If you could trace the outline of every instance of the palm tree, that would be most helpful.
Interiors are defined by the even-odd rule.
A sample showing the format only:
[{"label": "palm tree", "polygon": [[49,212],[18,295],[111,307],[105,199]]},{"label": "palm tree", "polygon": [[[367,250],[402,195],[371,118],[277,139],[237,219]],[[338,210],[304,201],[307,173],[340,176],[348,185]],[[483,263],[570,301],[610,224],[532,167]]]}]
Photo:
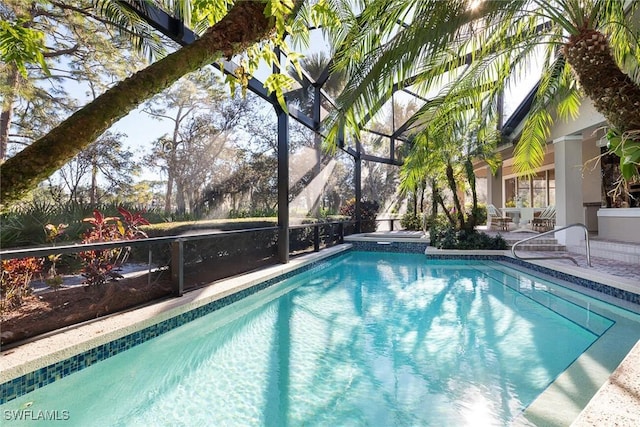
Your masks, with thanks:
[{"label": "palm tree", "polygon": [[634,25],[638,2],[626,2],[618,0],[458,0],[440,1],[418,0],[372,0],[358,16],[347,13],[340,15],[343,23],[334,34],[334,42],[338,45],[334,65],[349,75],[346,89],[338,99],[339,112],[335,112],[329,120],[331,142],[336,142],[342,125],[357,133],[362,119],[380,107],[395,88],[407,86],[430,99],[412,120],[429,123],[440,120],[450,120],[454,110],[462,119],[469,109],[484,110],[487,117],[494,118],[499,114],[498,100],[507,87],[518,84],[533,63],[542,62],[539,86],[515,153],[515,172],[529,173],[543,161],[546,142],[553,120],[553,109],[561,119],[576,116],[582,94],[590,98],[599,112],[606,118],[611,129],[612,140],[623,154],[621,162],[629,165],[626,170],[637,175],[640,155],[638,132],[640,128],[640,62],[639,30]]},{"label": "palm tree", "polygon": [[[291,2],[237,1],[226,12],[226,2],[196,3],[208,7],[214,22],[196,41],[163,58],[116,85],[79,110],[47,134],[33,143],[0,166],[0,180],[2,184],[0,195],[3,210],[14,203],[90,144],[113,124],[146,100],[170,86],[182,76],[223,58],[230,58],[270,36],[274,30],[281,39],[284,35],[286,19],[301,5],[301,0]],[[20,64],[21,57],[6,57]],[[105,8],[112,1],[103,1]],[[187,4],[187,0],[176,3]]]},{"label": "palm tree", "polygon": [[[494,151],[500,136],[495,130],[486,132],[492,126],[482,126],[483,122],[467,117],[464,121],[455,116],[451,121],[433,122],[412,139],[413,149],[402,166],[401,177],[401,189],[408,190],[427,182],[431,183],[434,196],[433,205],[440,205],[453,227],[470,231],[474,229],[477,220],[478,202],[472,159],[483,159],[494,171],[499,166],[500,160]],[[465,187],[465,180],[471,193],[472,202],[470,215],[466,215],[466,210],[457,193]],[[440,182],[445,182],[451,194],[454,212],[450,213],[444,203],[442,189],[438,186]],[[438,209],[432,209],[433,217]]]}]

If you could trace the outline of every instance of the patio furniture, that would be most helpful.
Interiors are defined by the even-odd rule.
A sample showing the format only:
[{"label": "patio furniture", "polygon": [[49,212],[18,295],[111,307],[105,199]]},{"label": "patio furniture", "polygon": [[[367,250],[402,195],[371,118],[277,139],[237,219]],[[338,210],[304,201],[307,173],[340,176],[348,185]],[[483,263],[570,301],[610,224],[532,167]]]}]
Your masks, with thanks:
[{"label": "patio furniture", "polygon": [[531,226],[532,230],[542,232],[552,230],[555,226],[555,220],[556,212],[555,205],[550,205],[537,215],[535,215],[531,222]]},{"label": "patio furniture", "polygon": [[508,216],[504,216],[494,205],[488,203],[487,208],[488,223],[489,227],[495,227],[500,229],[504,231],[508,231],[509,225],[512,221],[512,218]]}]

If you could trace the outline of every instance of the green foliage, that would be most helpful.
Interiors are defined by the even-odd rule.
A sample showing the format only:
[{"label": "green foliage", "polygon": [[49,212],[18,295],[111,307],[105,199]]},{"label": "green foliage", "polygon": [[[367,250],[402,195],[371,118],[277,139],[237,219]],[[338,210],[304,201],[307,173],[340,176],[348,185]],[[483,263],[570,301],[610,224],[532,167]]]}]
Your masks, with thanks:
[{"label": "green foliage", "polygon": [[[54,289],[61,287],[63,281],[62,276],[57,273],[57,264],[62,258],[62,254],[53,254],[46,257],[47,266],[46,269],[45,282],[50,287]],[[61,223],[57,225],[51,224],[44,225],[47,243],[55,245],[56,241],[63,235],[68,227],[68,225]]]},{"label": "green foliage", "polygon": [[473,207],[467,203],[466,207],[467,215],[473,215],[475,218],[475,224],[482,224],[486,223],[487,219],[487,209],[485,204],[481,204],[479,203],[474,213]]},{"label": "green foliage", "polygon": [[[361,201],[361,233],[376,231],[377,226],[376,221],[376,217],[379,210],[379,204],[375,201]],[[350,199],[346,204],[341,207],[340,214],[348,217],[352,220],[356,219],[355,207],[356,207],[355,199]]]},{"label": "green foliage", "polygon": [[[471,9],[469,1],[406,1],[370,0],[357,13],[327,2],[341,24],[338,30],[329,33],[335,41],[334,69],[347,71],[349,78],[346,88],[336,100],[339,108],[332,110],[326,122],[328,145],[334,149],[352,136],[357,139],[361,130],[368,127],[367,119],[377,115],[393,93],[405,84],[429,100],[408,122],[419,136],[464,120],[471,110],[483,113],[480,124],[484,131],[495,131],[494,121],[499,114],[500,97],[507,87],[516,87],[531,76],[532,64],[542,65],[535,97],[516,147],[514,168],[516,172],[529,173],[543,162],[546,143],[555,119],[575,118],[588,78],[604,87],[603,79],[593,79],[592,72],[570,63],[570,57],[560,49],[571,44],[570,35],[577,35],[588,29],[601,33],[608,41],[616,64],[631,76],[631,81],[638,82],[640,51],[638,43],[638,28],[634,21],[640,3],[615,0],[572,1],[480,1]],[[629,107],[624,119],[615,100],[634,99],[637,87],[632,88],[620,78],[611,88],[614,95],[599,108],[611,124],[627,131],[637,128],[637,108]],[[594,64],[599,53],[594,49],[585,56]],[[396,29],[400,20],[404,26],[400,32]],[[429,148],[433,153],[438,151],[432,144]],[[627,174],[635,170],[627,166]],[[625,156],[622,163],[631,159]]]},{"label": "green foliage", "polygon": [[430,245],[439,249],[460,249],[467,250],[476,249],[487,250],[492,249],[503,250],[507,248],[506,242],[500,235],[493,237],[475,230],[458,230],[451,225],[442,221],[436,221],[431,226],[429,231],[430,241]]},{"label": "green foliage", "polygon": [[417,215],[412,212],[407,212],[401,219],[400,223],[403,228],[407,230],[423,230],[423,223],[421,218]]},{"label": "green foliage", "polygon": [[26,66],[29,64],[37,64],[41,66],[44,71],[48,73],[47,65],[45,61],[43,52],[46,50],[44,40],[45,38],[42,32],[28,27],[28,22],[24,21],[19,21],[12,23],[4,20],[0,22],[0,59],[5,63],[13,63],[23,76],[27,78],[27,71]]},{"label": "green foliage", "polygon": [[1,216],[2,226],[0,230],[0,241],[3,248],[8,248],[28,246],[32,246],[47,243],[46,239],[47,235],[44,231],[47,224],[69,224],[66,233],[58,238],[58,241],[70,241],[80,235],[87,228],[81,220],[91,213],[91,209],[88,205],[72,202],[61,205],[53,203],[35,201],[21,206]]},{"label": "green foliage", "polygon": [[[84,219],[92,215],[93,210],[97,209],[108,216],[114,216],[119,214],[118,208],[121,207],[129,211],[142,210],[134,206],[118,204],[102,204],[94,206],[85,203],[71,202],[60,204],[34,201],[20,206],[0,216],[1,225],[0,232],[0,245],[4,248],[12,248],[38,245],[50,243],[47,239],[46,226],[52,224],[67,224],[64,234],[56,235],[56,243],[71,243],[79,241],[78,237],[87,230],[88,226]],[[145,218],[151,223],[162,223],[172,220],[159,210],[145,212]]]},{"label": "green foliage", "polygon": [[606,136],[609,142],[608,143],[609,150],[620,158],[620,170],[624,179],[629,181],[635,178],[640,178],[640,131],[634,132],[628,132],[622,135],[614,130],[609,130]]},{"label": "green foliage", "polygon": [[277,217],[277,209],[271,208],[256,208],[251,210],[247,209],[241,209],[239,210],[233,209],[229,211],[228,217],[232,219],[237,218],[258,218]]},{"label": "green foliage", "polygon": [[[82,235],[82,243],[91,243],[124,240],[131,240],[148,237],[139,227],[150,223],[139,213],[132,213],[123,208],[118,208],[121,217],[106,217],[98,210],[94,210],[92,216],[82,220],[92,227]],[[131,249],[125,247],[81,252],[77,255],[83,260],[84,264],[82,271],[86,284],[92,286],[104,285],[108,281],[123,277],[117,271],[127,260]]]}]

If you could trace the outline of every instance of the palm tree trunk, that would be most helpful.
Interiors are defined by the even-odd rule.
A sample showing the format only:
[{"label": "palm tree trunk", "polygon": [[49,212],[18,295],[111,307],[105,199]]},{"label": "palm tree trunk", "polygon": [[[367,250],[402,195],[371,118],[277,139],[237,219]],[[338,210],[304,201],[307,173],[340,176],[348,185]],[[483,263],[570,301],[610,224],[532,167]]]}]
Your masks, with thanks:
[{"label": "palm tree trunk", "polygon": [[431,219],[434,220],[436,219],[438,212],[438,205],[437,201],[438,197],[437,180],[433,179],[431,181],[432,198],[431,213]]},{"label": "palm tree trunk", "polygon": [[640,87],[627,75],[620,69],[612,55],[608,39],[604,34],[592,29],[585,29],[578,34],[571,36],[564,50],[568,62],[576,73],[585,93],[593,102],[596,109],[605,116],[610,124],[620,132],[640,129]]},{"label": "palm tree trunk", "polygon": [[471,158],[467,157],[464,164],[465,168],[465,172],[469,183],[472,195],[472,202],[471,215],[467,218],[467,222],[466,227],[468,231],[472,231],[475,227],[477,222],[477,213],[478,201],[476,183],[476,179]]},{"label": "palm tree trunk", "polygon": [[449,187],[451,191],[455,210],[458,221],[458,227],[463,230],[465,226],[465,222],[464,213],[460,201],[458,197],[458,191],[457,184],[455,179],[453,167],[449,161],[446,167],[446,175]]},{"label": "palm tree trunk", "polygon": [[437,204],[439,204],[442,208],[444,213],[448,219],[451,226],[455,227],[456,225],[456,219],[452,216],[450,212],[446,207],[444,203],[444,201],[438,189],[437,191],[437,188],[434,192],[434,196],[436,200]]},{"label": "palm tree trunk", "polygon": [[224,18],[206,31],[201,38],[158,61],[121,82],[75,113],[46,135],[36,141],[0,166],[0,195],[3,210],[17,201],[76,155],[116,122],[149,98],[165,89],[184,75],[211,63],[222,57],[230,57],[265,38],[275,25],[274,19],[265,17],[265,3],[258,1],[241,1],[236,3]]}]

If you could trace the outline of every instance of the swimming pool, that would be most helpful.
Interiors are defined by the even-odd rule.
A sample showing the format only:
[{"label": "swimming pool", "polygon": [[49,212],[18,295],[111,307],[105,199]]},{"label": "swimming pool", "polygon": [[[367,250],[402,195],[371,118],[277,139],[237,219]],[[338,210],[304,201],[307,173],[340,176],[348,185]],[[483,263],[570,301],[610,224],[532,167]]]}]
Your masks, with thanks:
[{"label": "swimming pool", "polygon": [[[600,364],[615,366],[639,337],[638,316],[583,296],[535,276],[492,261],[425,260],[424,255],[350,252],[262,291],[3,405],[2,411],[68,411],[66,425],[379,425],[504,425],[517,419],[585,350],[597,359],[601,347],[607,347],[607,359]],[[624,336],[620,348],[612,349],[610,344]]]}]

